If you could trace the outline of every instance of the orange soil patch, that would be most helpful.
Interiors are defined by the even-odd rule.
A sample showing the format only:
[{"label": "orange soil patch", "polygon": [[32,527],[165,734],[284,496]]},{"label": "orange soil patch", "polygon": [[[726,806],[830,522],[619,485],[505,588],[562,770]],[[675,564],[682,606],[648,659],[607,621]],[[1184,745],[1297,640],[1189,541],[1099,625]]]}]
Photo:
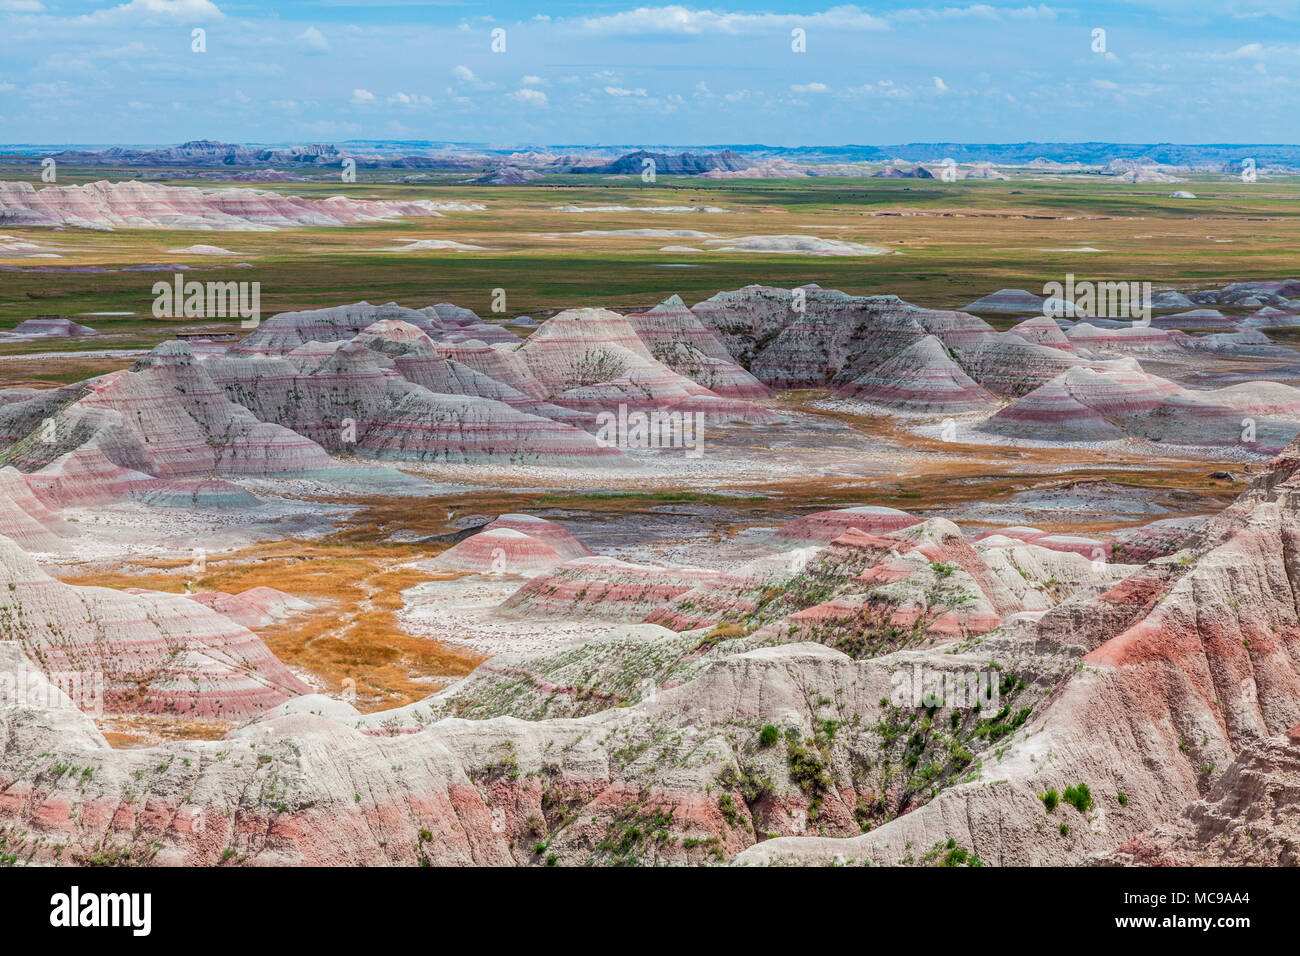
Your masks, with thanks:
[{"label": "orange soil patch", "polygon": [[178,560],[142,563],[137,572],[93,570],[64,576],[71,583],[121,588],[140,587],[176,592],[185,590],[239,592],[255,586],[268,586],[312,602],[318,608],[257,631],[268,646],[285,664],[307,671],[324,692],[337,693],[355,689],[357,708],[364,711],[387,709],[421,699],[444,684],[471,671],[483,657],[403,632],[397,620],[402,590],[438,576],[400,566],[429,554],[431,549],[422,546],[351,543],[331,540],[314,542],[291,540],[253,546],[227,555],[209,556],[204,573],[193,574],[189,564]]}]

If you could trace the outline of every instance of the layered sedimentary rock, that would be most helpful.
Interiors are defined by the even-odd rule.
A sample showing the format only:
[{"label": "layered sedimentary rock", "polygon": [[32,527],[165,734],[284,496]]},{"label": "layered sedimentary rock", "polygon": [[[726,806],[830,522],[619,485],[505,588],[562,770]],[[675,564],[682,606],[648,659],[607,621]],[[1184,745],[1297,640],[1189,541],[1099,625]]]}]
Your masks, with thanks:
[{"label": "layered sedimentary rock", "polygon": [[116,465],[106,457],[94,440],[56,459],[39,470],[24,476],[26,483],[41,500],[53,507],[82,507],[129,500],[170,507],[237,509],[256,506],[257,498],[235,484],[217,479],[175,478],[163,479]]},{"label": "layered sedimentary rock", "polygon": [[471,310],[448,303],[439,303],[430,308],[443,323],[445,330],[440,339],[453,342],[466,341],[472,339],[492,344],[517,345],[519,341],[518,337],[501,326],[486,322]]},{"label": "layered sedimentary rock", "polygon": [[932,335],[927,335],[894,357],[887,360],[838,390],[836,396],[907,411],[942,414],[972,411],[988,407],[996,402],[995,397],[971,379],[952,358],[939,339]]},{"label": "layered sedimentary rock", "polygon": [[186,597],[207,607],[246,628],[265,627],[282,621],[295,614],[311,610],[311,604],[279,590],[263,586],[257,586],[235,594],[223,592],[202,592],[186,594]]},{"label": "layered sedimentary rock", "polygon": [[37,318],[24,320],[5,335],[38,338],[53,338],[89,336],[98,334],[95,329],[75,322],[69,318]]},{"label": "layered sedimentary rock", "polygon": [[1184,312],[1154,316],[1151,320],[1152,325],[1160,328],[1177,329],[1232,329],[1239,320],[1214,309],[1195,309]]},{"label": "layered sedimentary rock", "polygon": [[823,511],[804,516],[785,525],[775,533],[778,538],[800,542],[819,542],[828,543],[851,529],[858,529],[873,534],[888,534],[919,523],[921,519],[904,511],[881,506],[859,506],[850,508]]},{"label": "layered sedimentary rock", "polygon": [[325,199],[307,199],[254,189],[205,190],[137,182],[99,182],[76,186],[49,186],[38,190],[28,182],[0,182],[0,224],[30,226],[70,226],[95,229],[148,228],[263,231],[306,226],[337,226],[415,216],[438,216],[437,204],[426,201],[375,201],[336,196]]},{"label": "layered sedimentary rock", "polygon": [[482,573],[518,575],[548,570],[562,565],[568,559],[544,541],[508,527],[490,528],[466,538],[438,556],[434,562],[438,567]]},{"label": "layered sedimentary rock", "polygon": [[0,627],[6,639],[19,641],[30,660],[48,675],[78,675],[84,684],[102,688],[102,707],[109,712],[139,712],[244,719],[309,690],[278,661],[254,634],[227,618],[183,596],[150,592],[134,595],[102,588],[68,586],[48,576],[10,540],[0,537],[0,584],[5,586],[6,601],[0,612]]},{"label": "layered sedimentary rock", "polygon": [[509,529],[523,533],[532,538],[545,543],[567,559],[592,556],[593,552],[568,530],[555,522],[532,515],[511,513],[501,515],[485,526],[483,531],[491,531],[499,529]]},{"label": "layered sedimentary rock", "polygon": [[[991,862],[1030,864],[1078,860],[1119,846],[1118,862],[1203,862],[1217,857],[1200,837],[1225,835],[1226,860],[1245,852],[1246,817],[1267,805],[1259,789],[1267,775],[1255,775],[1257,788],[1248,800],[1245,779],[1278,747],[1263,741],[1287,734],[1300,716],[1300,672],[1295,663],[1300,624],[1290,560],[1295,534],[1300,451],[1291,446],[1229,509],[1211,518],[1178,555],[1156,560],[1102,595],[1080,597],[1046,613],[1025,639],[1081,656],[1040,713],[1030,719],[996,763],[967,784],[948,789],[924,807],[852,841],[772,841],[741,856],[745,862],[855,858],[893,862],[906,858],[908,845],[926,847],[941,834]],[[1045,816],[1040,794],[1083,783],[1090,789],[1088,800]],[[1280,844],[1265,841],[1260,851],[1267,860]],[[1180,816],[1181,820],[1140,839],[1132,839]],[[1033,759],[1049,751],[1053,760]]]},{"label": "layered sedimentary rock", "polygon": [[1134,326],[1100,327],[1084,320],[1064,330],[1064,334],[1070,345],[1076,349],[1102,353],[1157,352],[1177,351],[1182,344],[1176,334],[1154,326]]},{"label": "layered sedimentary rock", "polygon": [[687,308],[679,296],[674,295],[647,312],[626,314],[625,318],[655,359],[682,375],[722,396],[742,398],[761,398],[772,394],[769,389],[736,363],[716,334],[704,326],[693,312]]},{"label": "layered sedimentary rock", "polygon": [[529,375],[541,384],[549,402],[579,411],[616,414],[622,405],[631,410],[701,413],[707,422],[737,419],[755,422],[777,421],[778,415],[738,399],[724,398],[675,371],[655,358],[625,317],[601,308],[564,311],[551,318],[513,353],[525,362]]},{"label": "layered sedimentary rock", "polygon": [[980,318],[963,312],[918,308],[894,296],[857,297],[812,286],[791,290],[751,286],[715,295],[692,308],[704,324],[716,331],[731,354],[763,383],[779,388],[841,387],[865,377],[871,383],[890,374],[876,371],[885,363],[898,357],[931,334],[948,354],[944,358],[930,345],[903,361],[915,365],[920,358],[932,357],[935,368],[921,368],[920,374],[938,379],[955,377],[951,362],[980,388],[997,395],[1022,395],[1068,368],[1085,363],[1066,350],[1032,341],[1012,333],[999,333]]},{"label": "layered sedimentary rock", "polygon": [[722,579],[725,573],[711,569],[695,568],[672,568],[630,563],[607,557],[596,556],[575,559],[552,571],[534,578],[512,595],[502,606],[505,610],[537,617],[578,617],[632,623],[640,621],[669,602],[695,587]]},{"label": "layered sedimentary rock", "polygon": [[1072,353],[1076,348],[1056,320],[1045,316],[1037,316],[1016,324],[1008,331],[1030,342],[1055,348]]},{"label": "layered sedimentary rock", "polygon": [[1016,396],[1025,395],[1066,370],[1083,366],[1083,360],[1058,348],[1040,344],[1008,332],[998,335],[985,336],[965,347],[959,347],[956,352],[959,363],[973,379],[990,392],[1002,396]]},{"label": "layered sedimentary rock", "polygon": [[1118,361],[1104,370],[1074,368],[1003,409],[976,427],[979,431],[1016,438],[1050,441],[1096,442],[1128,437],[1187,445],[1237,445],[1260,451],[1282,448],[1300,431],[1300,423],[1276,417],[1243,418],[1243,410],[1216,400],[1217,392],[1195,392],[1143,371],[1132,359]]},{"label": "layered sedimentary rock", "polygon": [[1197,516],[1162,519],[1134,528],[1122,529],[1114,533],[1109,548],[1112,560],[1130,563],[1142,563],[1177,552],[1208,521],[1208,516]]},{"label": "layered sedimentary rock", "polygon": [[1036,313],[1041,311],[1046,297],[1020,289],[1002,289],[978,299],[963,308],[967,311],[1029,313]]},{"label": "layered sedimentary rock", "polygon": [[[104,458],[118,466],[158,477],[208,476],[215,473],[263,475],[306,472],[328,468],[332,460],[318,444],[280,425],[258,420],[248,409],[230,401],[182,342],[166,342],[130,368],[20,403],[0,408],[0,437],[15,444],[12,460],[23,467],[36,468],[92,441]],[[53,420],[52,441],[45,441],[45,420]]]},{"label": "layered sedimentary rock", "polygon": [[391,302],[384,305],[374,305],[364,302],[304,311],[280,313],[262,321],[255,330],[232,347],[231,354],[284,354],[310,342],[328,343],[350,339],[376,323],[386,321],[401,321],[434,336],[443,331],[442,321],[428,310],[413,310]]},{"label": "layered sedimentary rock", "polygon": [[297,349],[282,358],[213,358],[204,363],[231,400],[265,418],[279,421],[331,451],[385,459],[425,461],[448,460],[461,461],[494,458],[525,461],[582,459],[590,463],[619,457],[619,449],[601,445],[593,437],[570,425],[518,411],[501,401],[470,395],[439,394],[406,380],[383,366],[377,353],[353,340],[322,347],[314,344]]},{"label": "layered sedimentary rock", "polygon": [[62,550],[65,536],[71,534],[70,527],[33,492],[24,477],[13,467],[0,468],[0,534],[27,551],[52,552]]}]

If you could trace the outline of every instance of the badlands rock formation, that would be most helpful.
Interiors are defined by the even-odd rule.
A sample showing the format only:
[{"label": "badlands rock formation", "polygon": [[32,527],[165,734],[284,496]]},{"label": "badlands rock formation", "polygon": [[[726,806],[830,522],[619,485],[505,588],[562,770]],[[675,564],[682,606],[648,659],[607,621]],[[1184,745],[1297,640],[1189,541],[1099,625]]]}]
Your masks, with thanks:
[{"label": "badlands rock formation", "polygon": [[1288,405],[1270,401],[1271,390],[1254,386],[1241,390],[1193,391],[1144,371],[1136,361],[1128,358],[1104,370],[1073,368],[1002,409],[976,427],[981,432],[1013,438],[1049,441],[1103,442],[1128,437],[1180,445],[1236,445],[1263,452],[1280,450],[1300,432],[1300,423]]},{"label": "badlands rock formation", "polygon": [[0,182],[0,224],[22,226],[69,226],[94,229],[151,228],[198,230],[265,231],[304,226],[338,226],[408,217],[439,216],[440,203],[422,200],[405,202],[366,200],[335,196],[323,200],[299,198],[262,190],[237,188],[206,191],[192,187],[180,187],[143,183],[102,181],[79,186],[49,186],[39,189],[27,182]]},{"label": "badlands rock formation", "polygon": [[[555,651],[493,659],[462,684],[405,708],[369,716],[311,694],[284,701],[222,742],[190,741],[139,750],[111,750],[88,719],[40,685],[46,668],[30,657],[53,650],[42,624],[1,650],[9,672],[30,675],[22,683],[0,680],[0,730],[9,744],[0,756],[0,820],[9,846],[36,862],[53,862],[56,843],[72,862],[105,851],[140,863],[491,863],[502,864],[935,862],[953,848],[989,864],[1077,863],[1114,851],[1117,860],[1199,862],[1247,855],[1251,794],[1265,788],[1271,806],[1288,806],[1284,782],[1292,745],[1284,736],[1300,719],[1300,672],[1294,663],[1300,628],[1290,565],[1300,480],[1300,445],[1290,448],[1229,507],[1194,531],[1181,550],[1140,567],[1110,564],[997,534],[972,545],[951,522],[936,518],[881,533],[852,527],[780,572],[726,628],[683,630],[649,624],[620,625],[604,638]],[[557,613],[576,602],[623,617],[691,594],[731,595],[720,571],[642,567],[604,559],[580,558],[526,583],[508,604],[534,603]],[[23,603],[52,586],[10,546],[8,564]],[[1289,859],[1286,829],[1258,844],[1257,860]],[[66,767],[88,768],[96,787],[85,790]],[[171,604],[210,614],[195,601],[176,595]],[[1066,802],[1039,798],[1069,788]]]},{"label": "badlands rock formation", "polygon": [[[968,313],[918,308],[892,296],[857,297],[812,286],[794,290],[752,286],[718,294],[691,309],[717,333],[731,354],[763,383],[780,388],[845,387],[845,396],[863,391],[898,407],[923,410],[927,404],[925,392],[946,393],[933,404],[971,408],[985,403],[984,393],[1019,396],[1071,367],[1086,364],[1084,359],[1011,333],[1001,333]],[[930,342],[902,355],[930,335],[941,348]]]},{"label": "badlands rock formation", "polygon": [[309,690],[282,665],[256,636],[233,620],[183,596],[153,592],[134,594],[99,588],[69,586],[49,577],[13,541],[0,537],[0,584],[5,586],[5,603],[0,609],[0,626],[7,641],[17,641],[28,661],[47,675],[75,680],[96,697],[90,706],[114,713],[146,713],[245,719]]}]

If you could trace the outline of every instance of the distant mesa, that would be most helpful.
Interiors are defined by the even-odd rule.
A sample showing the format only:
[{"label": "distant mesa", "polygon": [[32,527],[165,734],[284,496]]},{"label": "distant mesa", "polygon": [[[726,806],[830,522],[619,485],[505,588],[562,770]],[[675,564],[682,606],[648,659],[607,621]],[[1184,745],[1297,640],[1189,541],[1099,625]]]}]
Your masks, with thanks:
[{"label": "distant mesa", "polygon": [[469,183],[492,185],[523,185],[543,177],[543,173],[533,169],[514,166],[500,166],[491,172],[470,180]]},{"label": "distant mesa", "polygon": [[[652,168],[657,175],[697,175],[714,171],[742,171],[750,165],[750,161],[730,150],[724,150],[718,153],[697,154],[688,152],[673,154],[636,150],[607,163],[575,166],[568,171],[574,173],[615,175],[641,174],[648,168]],[[647,160],[654,165],[648,167]]]},{"label": "distant mesa", "polygon": [[9,337],[30,339],[90,336],[98,334],[95,329],[78,323],[65,316],[39,316],[21,322],[11,330],[0,332],[2,336]]},{"label": "distant mesa", "polygon": [[896,166],[889,166],[873,174],[875,178],[898,179],[936,179],[935,175],[928,168],[919,165],[908,168]]},{"label": "distant mesa", "polygon": [[1046,300],[1044,296],[1035,294],[1022,289],[1002,289],[987,295],[963,307],[963,311],[978,312],[1014,312],[1025,313],[1042,311]]}]

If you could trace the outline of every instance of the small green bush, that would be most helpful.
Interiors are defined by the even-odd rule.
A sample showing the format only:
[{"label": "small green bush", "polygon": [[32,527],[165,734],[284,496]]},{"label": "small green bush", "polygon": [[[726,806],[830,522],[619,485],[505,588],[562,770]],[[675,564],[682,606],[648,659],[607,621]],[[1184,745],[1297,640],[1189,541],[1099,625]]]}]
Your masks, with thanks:
[{"label": "small green bush", "polygon": [[1074,806],[1080,813],[1084,813],[1092,809],[1094,805],[1089,787],[1082,782],[1074,786],[1067,787],[1063,794],[1063,799],[1068,803]]},{"label": "small green bush", "polygon": [[771,724],[762,726],[759,737],[759,742],[762,747],[770,747],[776,744],[780,736],[778,728]]},{"label": "small green bush", "polygon": [[1049,790],[1045,793],[1040,795],[1040,798],[1043,802],[1047,813],[1053,812],[1059,802],[1060,796],[1054,788]]}]

